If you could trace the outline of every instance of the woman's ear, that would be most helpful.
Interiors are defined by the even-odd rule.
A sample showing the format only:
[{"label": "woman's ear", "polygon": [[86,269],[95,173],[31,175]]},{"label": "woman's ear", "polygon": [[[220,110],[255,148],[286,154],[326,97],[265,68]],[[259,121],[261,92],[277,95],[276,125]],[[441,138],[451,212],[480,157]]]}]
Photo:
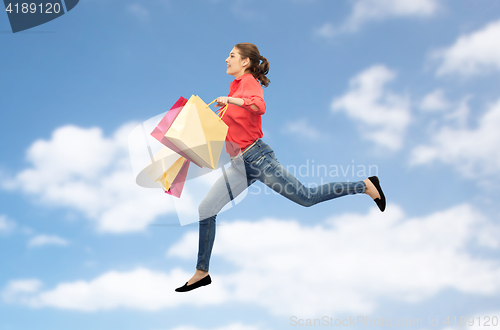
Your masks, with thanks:
[{"label": "woman's ear", "polygon": [[250,58],[245,58],[243,61],[242,66],[244,67],[248,67],[250,63]]}]

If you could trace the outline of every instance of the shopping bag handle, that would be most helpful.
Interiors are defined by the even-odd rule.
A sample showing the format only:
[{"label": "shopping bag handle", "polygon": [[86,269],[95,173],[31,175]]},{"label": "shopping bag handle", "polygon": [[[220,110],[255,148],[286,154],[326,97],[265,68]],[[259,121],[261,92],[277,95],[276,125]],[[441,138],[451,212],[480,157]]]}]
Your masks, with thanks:
[{"label": "shopping bag handle", "polygon": [[[217,111],[217,115],[219,116],[219,121],[223,119],[222,118],[224,115],[227,109],[229,104],[226,104],[225,106]],[[208,107],[212,104],[216,102],[216,98],[215,100],[208,104],[207,103],[207,107]]]}]

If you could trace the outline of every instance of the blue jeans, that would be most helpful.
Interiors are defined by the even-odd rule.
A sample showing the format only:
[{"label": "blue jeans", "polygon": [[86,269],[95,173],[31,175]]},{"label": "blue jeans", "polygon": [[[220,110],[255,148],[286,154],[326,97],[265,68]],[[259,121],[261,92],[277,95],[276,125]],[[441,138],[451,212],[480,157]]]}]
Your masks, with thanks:
[{"label": "blue jeans", "polygon": [[306,187],[279,163],[273,150],[260,138],[254,145],[246,149],[245,153],[232,158],[231,165],[215,183],[199,206],[199,243],[198,258],[196,268],[208,272],[210,259],[215,237],[215,220],[218,213],[223,207],[257,180],[262,182],[273,190],[294,202],[307,207],[342,196],[366,192],[366,186],[363,181],[355,182],[333,182],[310,188]]}]

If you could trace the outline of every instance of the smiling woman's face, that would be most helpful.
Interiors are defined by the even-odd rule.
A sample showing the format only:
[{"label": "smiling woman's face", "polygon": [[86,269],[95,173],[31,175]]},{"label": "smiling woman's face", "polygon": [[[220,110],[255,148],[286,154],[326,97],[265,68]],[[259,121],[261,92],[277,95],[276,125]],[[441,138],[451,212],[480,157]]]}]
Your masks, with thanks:
[{"label": "smiling woman's face", "polygon": [[250,62],[249,58],[242,60],[240,55],[237,49],[233,48],[230,53],[229,57],[226,59],[227,69],[227,74],[232,75],[236,78],[237,78],[244,74],[246,69],[248,66]]}]

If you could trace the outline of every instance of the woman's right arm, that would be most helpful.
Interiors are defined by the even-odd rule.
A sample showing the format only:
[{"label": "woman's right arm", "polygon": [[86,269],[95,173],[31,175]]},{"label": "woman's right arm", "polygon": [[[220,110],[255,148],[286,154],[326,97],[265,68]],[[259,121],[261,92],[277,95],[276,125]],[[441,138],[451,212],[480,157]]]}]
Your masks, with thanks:
[{"label": "woman's right arm", "polygon": [[227,97],[220,97],[216,100],[217,104],[216,107],[224,106],[224,105],[228,104],[232,104],[245,108],[244,106],[248,106],[257,114],[263,114],[265,111],[265,104],[262,99],[261,105],[263,102],[264,106],[264,111],[261,111],[260,108],[251,101],[251,97],[249,102],[248,100],[246,105],[245,103],[246,103],[245,99],[241,98]]}]

